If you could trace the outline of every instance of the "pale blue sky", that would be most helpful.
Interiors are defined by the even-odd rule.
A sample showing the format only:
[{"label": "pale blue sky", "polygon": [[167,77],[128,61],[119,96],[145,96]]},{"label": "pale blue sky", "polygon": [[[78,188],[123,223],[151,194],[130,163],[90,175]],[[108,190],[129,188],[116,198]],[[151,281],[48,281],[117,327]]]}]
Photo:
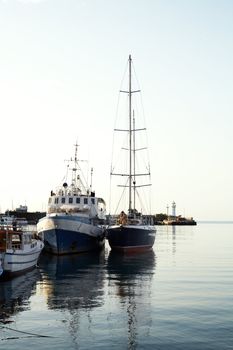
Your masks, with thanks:
[{"label": "pale blue sky", "polygon": [[26,203],[31,211],[45,209],[49,192],[62,179],[65,169],[63,160],[72,155],[74,142],[78,138],[82,158],[88,158],[94,169],[93,183],[97,194],[104,197],[109,206],[109,179],[112,139],[118,92],[128,56],[132,55],[142,94],[148,130],[152,175],[153,213],[166,212],[166,206],[175,200],[177,204],[177,213],[193,216],[198,220],[211,219],[233,219],[232,203],[233,185],[232,151],[233,147],[233,124],[232,120],[233,104],[233,2],[224,0],[169,0],[37,0],[0,0],[0,64],[1,168],[0,199],[1,211]]}]

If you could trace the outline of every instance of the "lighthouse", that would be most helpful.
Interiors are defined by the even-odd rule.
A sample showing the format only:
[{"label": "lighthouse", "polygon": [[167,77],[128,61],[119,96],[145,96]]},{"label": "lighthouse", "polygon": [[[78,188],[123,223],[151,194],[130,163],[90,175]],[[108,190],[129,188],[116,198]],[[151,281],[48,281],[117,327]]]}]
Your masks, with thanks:
[{"label": "lighthouse", "polygon": [[172,216],[175,217],[176,217],[176,204],[173,200],[172,205]]}]

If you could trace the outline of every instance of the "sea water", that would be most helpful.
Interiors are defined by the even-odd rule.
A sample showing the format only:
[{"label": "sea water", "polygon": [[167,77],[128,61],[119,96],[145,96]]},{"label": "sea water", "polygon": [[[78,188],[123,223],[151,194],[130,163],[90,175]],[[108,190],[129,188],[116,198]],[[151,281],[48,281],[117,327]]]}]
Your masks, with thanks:
[{"label": "sea water", "polygon": [[153,250],[147,253],[130,255],[113,254],[106,242],[105,250],[99,254],[87,254],[58,257],[42,254],[37,269],[6,282],[0,281],[0,348],[5,350],[78,349],[131,349],[218,350],[233,349],[233,223],[198,223],[198,226],[157,226],[156,238]]}]

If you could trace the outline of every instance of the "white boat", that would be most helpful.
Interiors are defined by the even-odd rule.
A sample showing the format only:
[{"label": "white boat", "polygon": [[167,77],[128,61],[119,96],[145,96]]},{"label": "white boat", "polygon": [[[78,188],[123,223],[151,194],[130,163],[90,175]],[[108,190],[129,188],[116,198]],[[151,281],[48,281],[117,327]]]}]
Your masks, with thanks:
[{"label": "white boat", "polygon": [[2,214],[0,214],[0,225],[12,225],[12,224],[15,219],[16,218],[12,215]]},{"label": "white boat", "polygon": [[[112,164],[111,173],[112,176],[118,176],[125,180],[123,184],[118,184],[118,186],[123,187],[123,194],[121,190],[120,198],[122,198],[125,193],[127,188],[128,192],[127,203],[125,207],[126,210],[122,210],[115,223],[111,219],[111,223],[107,229],[107,237],[111,249],[126,252],[133,252],[151,249],[155,240],[155,226],[149,224],[148,219],[151,215],[143,215],[141,208],[142,208],[143,197],[139,193],[140,188],[151,185],[140,180],[150,175],[150,167],[148,163],[147,165],[141,153],[147,149],[144,146],[140,147],[136,141],[136,133],[141,133],[147,129],[143,127],[136,127],[134,112],[132,105],[132,95],[140,91],[132,89],[132,60],[130,55],[128,62],[129,72],[128,89],[120,92],[126,93],[128,98],[127,115],[121,124],[124,126],[113,130],[119,132],[123,135],[122,139],[124,143],[121,145],[118,141],[117,146],[121,146],[121,151],[126,155],[122,155],[122,159],[125,159],[124,165],[124,173],[120,168],[118,171],[119,156],[115,164]],[[136,159],[136,154],[140,153],[141,157]],[[139,167],[142,162],[145,167]],[[119,207],[120,200],[117,202]],[[125,125],[125,121],[128,123]],[[139,206],[140,210],[137,209]]]},{"label": "white boat", "polygon": [[84,180],[82,176],[83,173],[80,167],[80,162],[77,157],[78,144],[75,144],[75,154],[74,158],[70,160],[71,166],[67,169],[71,169],[71,174],[70,182],[66,178],[66,182],[62,183],[55,191],[51,191],[48,203],[47,215],[39,220],[37,227],[38,234],[45,243],[45,249],[50,253],[58,255],[84,252],[102,249],[105,243],[105,216],[106,214],[105,203],[103,199],[95,196],[95,192],[92,191],[92,186],[87,186],[87,181]]},{"label": "white boat", "polygon": [[0,276],[15,275],[23,273],[28,270],[32,269],[36,265],[41,252],[45,244],[40,240],[36,238],[36,233],[26,227],[23,227],[14,222],[10,225],[0,224]]},{"label": "white boat", "polygon": [[15,222],[19,225],[28,225],[28,223],[27,219],[22,217],[18,218],[13,215],[1,214],[0,215],[0,226],[1,224],[8,225],[12,225],[14,221]]}]

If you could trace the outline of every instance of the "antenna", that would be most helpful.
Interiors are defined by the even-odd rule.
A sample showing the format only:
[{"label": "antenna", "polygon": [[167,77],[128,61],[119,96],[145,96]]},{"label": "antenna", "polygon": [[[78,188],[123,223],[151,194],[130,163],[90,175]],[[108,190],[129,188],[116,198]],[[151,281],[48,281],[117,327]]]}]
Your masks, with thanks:
[{"label": "antenna", "polygon": [[93,167],[91,167],[91,178],[90,191],[92,191],[92,183],[93,171]]}]

